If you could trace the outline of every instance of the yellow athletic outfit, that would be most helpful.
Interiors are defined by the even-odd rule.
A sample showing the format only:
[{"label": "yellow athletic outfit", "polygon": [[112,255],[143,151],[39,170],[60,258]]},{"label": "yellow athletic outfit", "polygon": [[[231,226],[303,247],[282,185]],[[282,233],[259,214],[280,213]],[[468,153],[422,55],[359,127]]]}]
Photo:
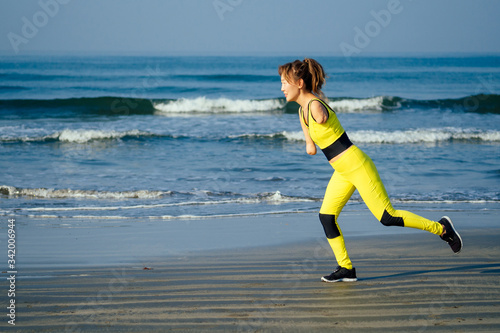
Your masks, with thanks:
[{"label": "yellow athletic outfit", "polygon": [[[361,197],[375,217],[385,226],[396,226],[409,227],[427,231],[437,235],[442,234],[443,228],[441,224],[424,218],[407,211],[395,210],[392,205],[373,161],[360,149],[351,143],[334,112],[327,103],[319,99],[312,99],[308,106],[307,124],[301,108],[299,112],[301,120],[308,128],[310,137],[323,151],[329,161],[342,152],[346,152],[340,158],[331,164],[335,170],[327,187],[319,215],[322,224],[329,243],[333,251],[339,266],[352,270],[352,264],[347,253],[342,233],[337,223],[337,219],[341,211],[353,193],[356,188]],[[322,124],[318,124],[314,119],[310,108],[312,101],[318,101],[328,110],[328,120]]]}]

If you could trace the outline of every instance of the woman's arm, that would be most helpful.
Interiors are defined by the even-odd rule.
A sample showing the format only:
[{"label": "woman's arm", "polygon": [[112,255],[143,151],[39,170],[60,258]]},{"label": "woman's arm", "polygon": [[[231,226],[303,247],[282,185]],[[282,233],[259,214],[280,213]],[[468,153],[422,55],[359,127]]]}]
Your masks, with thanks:
[{"label": "woman's arm", "polygon": [[329,114],[325,107],[324,108],[323,104],[316,100],[315,100],[311,103],[310,108],[311,112],[314,120],[319,124],[323,124],[323,123],[327,122]]},{"label": "woman's arm", "polygon": [[317,152],[315,143],[314,143],[309,134],[309,131],[307,127],[304,122],[304,120],[299,110],[299,115],[300,121],[305,138],[306,142],[306,150],[307,154],[311,155],[315,155],[316,153]]}]

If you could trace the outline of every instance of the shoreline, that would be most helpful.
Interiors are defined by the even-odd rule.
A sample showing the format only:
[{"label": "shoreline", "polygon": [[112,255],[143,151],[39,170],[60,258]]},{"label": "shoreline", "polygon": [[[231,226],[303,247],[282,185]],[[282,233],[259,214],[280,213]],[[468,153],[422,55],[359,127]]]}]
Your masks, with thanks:
[{"label": "shoreline", "polygon": [[[143,261],[147,263],[150,258],[194,254],[220,250],[233,251],[283,245],[290,245],[317,240],[326,241],[323,230],[316,213],[296,213],[237,217],[176,220],[108,220],[16,218],[18,266],[23,268],[40,267],[90,267],[118,265]],[[340,218],[339,224],[347,242],[352,238],[365,236],[404,235],[423,232],[412,228],[386,227],[376,220],[368,210],[344,212]],[[498,227],[494,212],[461,212],[456,217],[453,212],[447,211],[459,231],[467,229],[478,229],[471,223],[481,219],[480,229]],[[441,215],[433,211],[413,211],[426,217]]]}]

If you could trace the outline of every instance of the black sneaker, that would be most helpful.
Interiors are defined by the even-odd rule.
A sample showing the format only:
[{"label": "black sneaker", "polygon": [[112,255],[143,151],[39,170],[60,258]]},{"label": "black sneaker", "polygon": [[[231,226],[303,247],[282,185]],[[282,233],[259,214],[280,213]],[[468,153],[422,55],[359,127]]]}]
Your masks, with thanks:
[{"label": "black sneaker", "polygon": [[328,276],[324,276],[320,279],[325,282],[352,282],[357,281],[356,273],[355,268],[349,269],[338,266],[333,273]]},{"label": "black sneaker", "polygon": [[439,222],[443,225],[446,232],[443,236],[439,236],[449,244],[454,253],[458,254],[461,251],[463,244],[461,237],[455,229],[453,224],[450,218],[446,216],[443,216]]}]

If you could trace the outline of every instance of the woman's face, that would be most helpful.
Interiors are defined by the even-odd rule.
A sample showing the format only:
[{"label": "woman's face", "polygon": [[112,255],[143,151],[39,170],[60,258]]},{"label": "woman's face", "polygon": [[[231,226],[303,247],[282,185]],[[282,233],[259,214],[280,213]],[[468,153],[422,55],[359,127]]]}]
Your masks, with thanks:
[{"label": "woman's face", "polygon": [[284,94],[287,101],[288,102],[292,101],[296,101],[297,97],[299,96],[300,90],[298,85],[297,84],[288,82],[284,75],[281,75],[281,84],[282,82],[281,90]]}]

